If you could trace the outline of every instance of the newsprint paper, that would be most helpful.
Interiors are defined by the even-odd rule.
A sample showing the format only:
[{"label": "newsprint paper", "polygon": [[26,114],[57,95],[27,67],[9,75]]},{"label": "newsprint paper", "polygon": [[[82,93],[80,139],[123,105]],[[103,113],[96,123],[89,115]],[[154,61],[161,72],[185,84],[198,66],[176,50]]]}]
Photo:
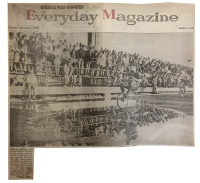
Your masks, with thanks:
[{"label": "newsprint paper", "polygon": [[159,4],[83,4],[8,4],[9,84],[9,154],[9,179],[33,179],[34,147],[99,147],[149,145],[188,146],[194,146],[193,96],[194,82],[194,65],[195,61],[194,54],[194,4],[165,3]]}]

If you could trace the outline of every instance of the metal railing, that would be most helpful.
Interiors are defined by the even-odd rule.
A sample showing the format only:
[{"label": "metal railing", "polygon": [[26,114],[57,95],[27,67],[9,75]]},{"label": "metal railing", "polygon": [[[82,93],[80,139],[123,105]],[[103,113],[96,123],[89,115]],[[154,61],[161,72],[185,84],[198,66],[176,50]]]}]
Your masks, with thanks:
[{"label": "metal railing", "polygon": [[[104,68],[104,69],[100,68],[101,66],[97,64],[97,67],[95,68],[90,67],[90,64],[88,64],[88,67],[84,68],[83,65],[84,64],[82,59],[69,59],[74,66],[73,67],[73,71],[71,75],[70,76],[66,76],[64,72],[64,67],[63,65],[58,67],[56,65],[52,65],[48,63],[44,64],[45,63],[38,63],[32,64],[34,63],[14,62],[10,62],[10,67],[12,67],[15,71],[15,72],[10,71],[10,74],[19,75],[25,75],[34,67],[35,72],[34,73],[36,76],[38,81],[38,85],[41,86],[61,86],[65,85],[70,86],[113,86],[113,81],[116,80],[116,85],[120,83],[126,77],[124,76],[128,76],[128,71],[123,71],[122,76],[122,78],[118,78],[118,76],[111,75],[113,71]],[[145,86],[142,82],[140,86],[148,87],[152,86],[151,82],[151,78],[149,78],[148,81],[148,85]],[[59,75],[56,75],[56,67],[59,68]],[[16,68],[20,69],[20,71],[16,72]],[[95,61],[90,62],[91,63]]]},{"label": "metal railing", "polygon": [[[64,67],[63,65],[58,67],[55,65],[40,63],[32,64],[34,63],[14,62],[10,62],[10,67],[12,67],[14,71],[10,71],[10,74],[19,75],[24,75],[34,68],[35,72],[34,73],[36,76],[38,80],[38,85],[41,86],[47,86],[62,85],[83,86],[109,86],[111,85],[111,81],[110,70],[106,69],[102,69],[90,68],[90,66],[86,68],[83,67],[83,60],[79,59],[70,59],[75,66],[73,67],[73,71],[71,75],[66,77],[65,73],[64,72]],[[59,68],[59,75],[56,75],[56,68]],[[66,81],[66,78],[68,78],[68,81]],[[18,70],[14,69],[18,68]]]}]

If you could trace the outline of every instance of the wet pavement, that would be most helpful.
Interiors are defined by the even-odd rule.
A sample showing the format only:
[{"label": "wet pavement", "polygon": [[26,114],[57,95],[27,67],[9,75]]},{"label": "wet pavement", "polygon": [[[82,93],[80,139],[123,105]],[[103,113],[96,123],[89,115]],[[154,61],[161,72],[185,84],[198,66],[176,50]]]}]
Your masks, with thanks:
[{"label": "wet pavement", "polygon": [[[71,106],[70,103],[48,103],[37,105],[32,104],[28,106],[29,104],[11,105],[10,114],[10,146],[30,146],[39,147],[43,146],[47,147],[90,146],[126,146],[126,136],[124,132],[126,128],[126,121],[128,120],[125,116],[126,112],[131,113],[131,111],[135,111],[135,101],[131,99],[129,108],[120,111],[116,105],[116,100],[113,100],[108,103],[102,101],[73,102]],[[137,126],[138,137],[129,144],[132,145],[187,145],[192,146],[194,142],[193,137],[193,96],[189,97],[187,96],[182,98],[177,94],[170,94],[148,95],[143,94],[141,99],[148,101],[148,106],[151,108],[160,108],[166,110],[176,111],[181,114],[185,114],[186,115],[174,119],[170,118],[165,122],[154,123],[147,125]],[[116,128],[116,122],[119,127]],[[58,109],[58,106],[63,106]]]}]

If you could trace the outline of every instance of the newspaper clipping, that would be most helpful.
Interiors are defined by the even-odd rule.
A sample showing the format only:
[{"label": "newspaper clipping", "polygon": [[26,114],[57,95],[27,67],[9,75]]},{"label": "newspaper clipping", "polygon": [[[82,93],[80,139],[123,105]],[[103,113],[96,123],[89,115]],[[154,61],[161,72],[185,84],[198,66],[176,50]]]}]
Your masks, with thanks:
[{"label": "newspaper clipping", "polygon": [[8,4],[8,12],[9,98],[9,179],[33,179],[33,159],[35,147],[101,147],[151,145],[184,146],[194,146],[193,94],[194,84],[194,67],[195,63],[194,52],[194,12],[195,6],[191,4],[165,3],[155,4],[105,4],[100,3],[92,4],[48,4]]}]

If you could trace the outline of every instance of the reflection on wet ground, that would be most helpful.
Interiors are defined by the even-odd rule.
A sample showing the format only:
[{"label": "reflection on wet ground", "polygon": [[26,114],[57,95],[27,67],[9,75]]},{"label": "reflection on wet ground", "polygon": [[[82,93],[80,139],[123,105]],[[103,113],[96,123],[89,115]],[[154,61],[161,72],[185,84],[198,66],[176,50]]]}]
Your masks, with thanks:
[{"label": "reflection on wet ground", "polygon": [[[130,141],[135,140],[138,136],[137,127],[148,126],[154,123],[164,123],[173,118],[185,118],[185,113],[190,116],[192,113],[192,98],[188,99],[188,98],[183,99],[173,95],[162,96],[157,95],[155,96],[142,96],[149,103],[141,104],[139,109],[132,107],[125,109],[120,109],[115,105],[100,107],[74,108],[70,108],[59,110],[49,110],[49,104],[42,105],[42,110],[35,110],[32,108],[25,106],[17,108],[11,106],[10,113],[10,142],[11,146],[47,146],[45,147],[54,146],[100,146],[104,144],[104,141],[114,138],[118,138],[120,137],[124,139],[124,145],[128,145]],[[164,99],[166,103],[162,103]],[[117,146],[117,144],[113,144],[113,146]],[[93,105],[84,105],[85,106],[91,106]],[[181,105],[185,104],[184,107]]]}]

